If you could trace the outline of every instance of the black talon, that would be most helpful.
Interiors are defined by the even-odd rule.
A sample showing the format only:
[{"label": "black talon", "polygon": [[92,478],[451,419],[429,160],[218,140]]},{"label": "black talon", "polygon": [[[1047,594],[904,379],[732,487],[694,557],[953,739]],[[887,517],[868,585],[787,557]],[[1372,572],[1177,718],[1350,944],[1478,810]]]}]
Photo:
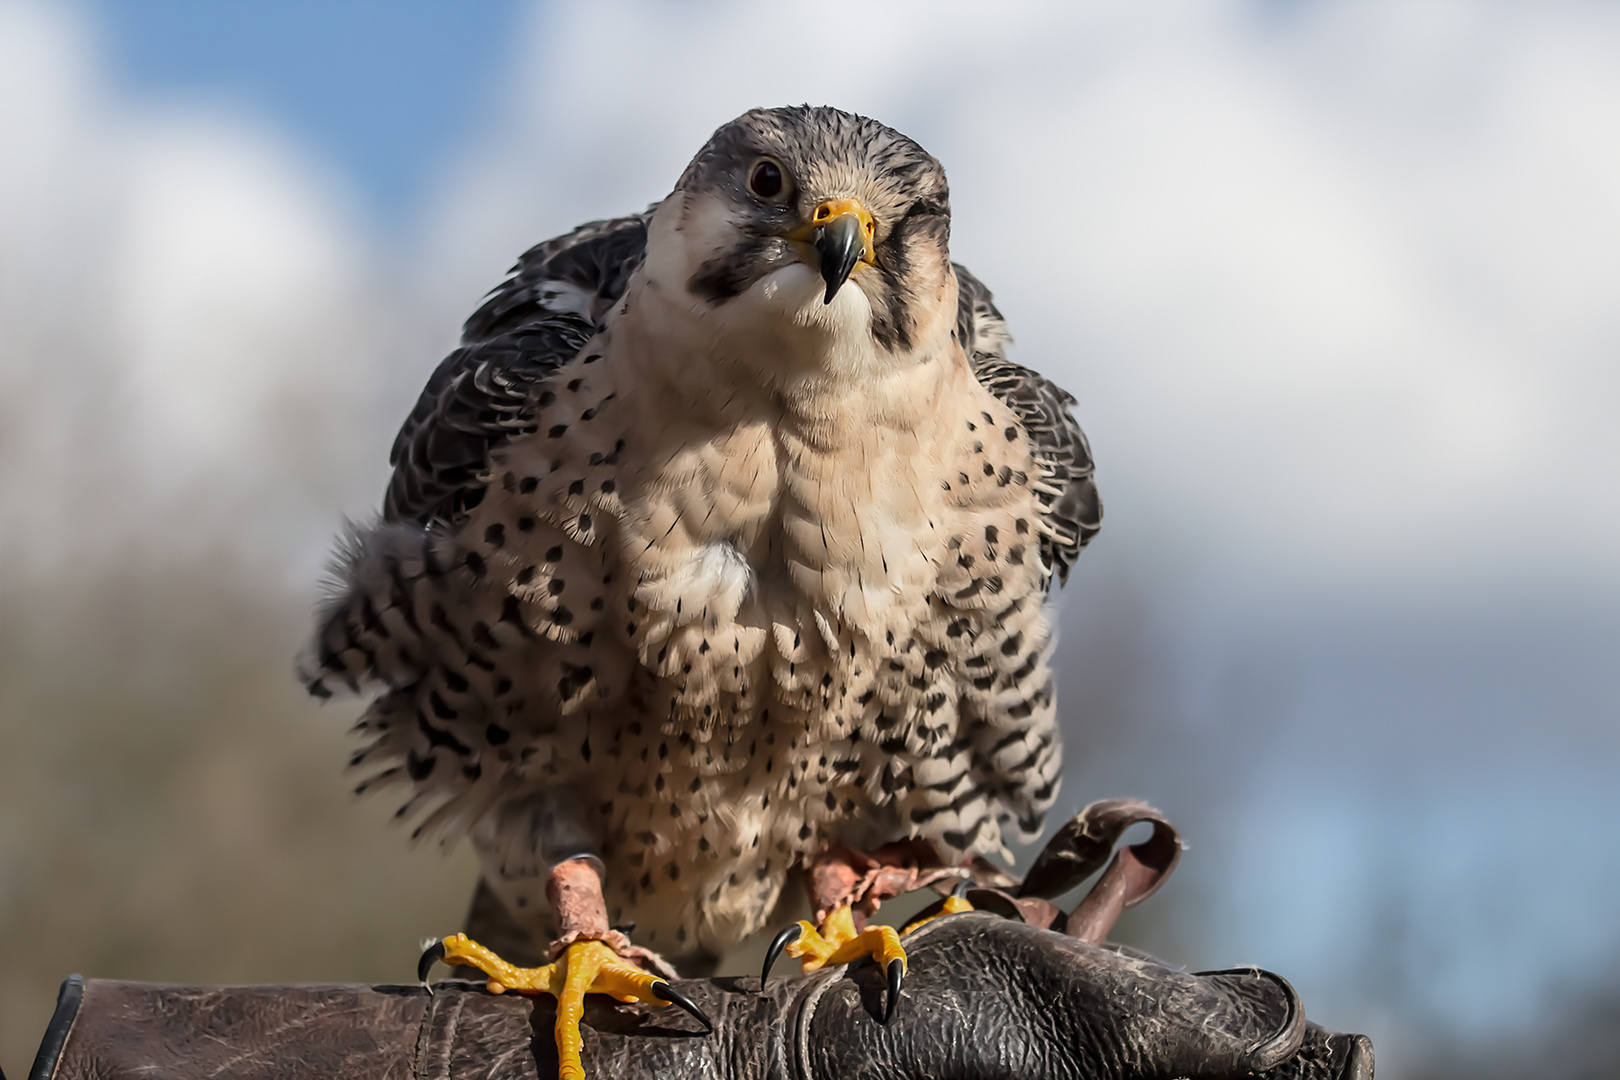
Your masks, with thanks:
[{"label": "black talon", "polygon": [[433,943],[425,949],[419,960],[417,968],[418,979],[425,984],[428,982],[428,974],[435,963],[443,960],[446,954],[442,940]]},{"label": "black talon", "polygon": [[886,1025],[892,1017],[899,999],[900,992],[904,971],[904,961],[896,958],[889,962],[887,970],[888,996],[883,1021]]},{"label": "black talon", "polygon": [[760,981],[760,990],[763,990],[775,963],[787,945],[799,939],[802,933],[802,928],[799,924],[795,923],[781,930],[771,942],[765,955]]},{"label": "black talon", "polygon": [[713,1025],[702,1009],[685,994],[676,990],[666,981],[659,981],[651,985],[652,991],[660,997],[682,1009],[704,1026],[704,1035],[713,1034]]}]

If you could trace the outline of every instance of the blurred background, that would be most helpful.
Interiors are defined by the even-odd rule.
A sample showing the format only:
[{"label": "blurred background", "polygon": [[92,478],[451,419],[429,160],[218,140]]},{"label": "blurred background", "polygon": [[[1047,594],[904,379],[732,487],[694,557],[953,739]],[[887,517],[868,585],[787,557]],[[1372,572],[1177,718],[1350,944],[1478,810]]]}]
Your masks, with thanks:
[{"label": "blurred background", "polygon": [[1590,1],[1206,0],[1048,4],[794,5],[276,0],[0,0],[0,941],[0,1066],[22,1075],[67,973],[177,981],[408,980],[419,939],[457,927],[475,874],[466,851],[412,850],[380,805],[352,800],[341,772],[354,705],[311,706],[290,676],[333,533],[379,507],[391,434],[478,299],[532,241],[660,199],[714,127],[754,104],[829,103],[884,119],[940,156],[953,180],[954,254],[991,285],[1018,338],[1013,355],[1071,388],[1096,453],[1108,518],[1062,597],[1062,700],[1071,766],[1052,825],[1092,798],[1137,795],[1165,808],[1192,844],[1172,885],[1122,924],[1122,937],[1193,968],[1257,963],[1286,973],[1320,1023],[1374,1036],[1383,1077],[1620,1076],[1620,109],[1620,5]]}]

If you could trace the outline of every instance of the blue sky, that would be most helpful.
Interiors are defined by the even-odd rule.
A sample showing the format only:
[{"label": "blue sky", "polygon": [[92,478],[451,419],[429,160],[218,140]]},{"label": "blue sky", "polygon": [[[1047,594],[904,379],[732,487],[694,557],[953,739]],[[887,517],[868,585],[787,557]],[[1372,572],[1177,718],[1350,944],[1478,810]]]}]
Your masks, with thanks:
[{"label": "blue sky", "polygon": [[276,127],[318,159],[340,170],[385,227],[418,210],[442,163],[464,143],[492,102],[522,10],[518,0],[273,0],[92,0],[90,7],[100,25],[109,64],[122,89],[138,97],[210,100]]},{"label": "blue sky", "polygon": [[[9,451],[31,462],[0,489],[1,570],[59,559],[57,536],[105,539],[108,560],[124,559],[129,536],[172,538],[173,522],[260,567],[258,580],[311,589],[338,521],[374,511],[394,427],[476,300],[533,241],[661,197],[714,125],[761,102],[827,101],[883,118],[938,153],[952,177],[952,252],[992,286],[1018,337],[1014,356],[1073,390],[1097,455],[1109,518],[1064,593],[1063,699],[1072,755],[1065,805],[1123,793],[1159,801],[1194,845],[1163,899],[1202,921],[1207,966],[1254,961],[1286,971],[1322,1018],[1376,1035],[1382,1064],[1400,1061],[1394,1035],[1437,1020],[1472,1037],[1529,1023],[1553,989],[1609,976],[1620,946],[1611,897],[1620,885],[1619,559],[1620,355],[1620,6],[1591,3],[1193,0],[991,5],[932,0],[927,20],[902,5],[848,6],[876,40],[914,39],[882,65],[851,49],[809,66],[756,46],[804,34],[789,5],[659,3],[87,0],[79,6],[0,2],[0,400]],[[127,463],[107,492],[85,499],[64,477],[96,475],[115,452]],[[83,414],[122,442],[64,444]],[[1559,891],[1526,869],[1533,859],[1561,866]]]}]

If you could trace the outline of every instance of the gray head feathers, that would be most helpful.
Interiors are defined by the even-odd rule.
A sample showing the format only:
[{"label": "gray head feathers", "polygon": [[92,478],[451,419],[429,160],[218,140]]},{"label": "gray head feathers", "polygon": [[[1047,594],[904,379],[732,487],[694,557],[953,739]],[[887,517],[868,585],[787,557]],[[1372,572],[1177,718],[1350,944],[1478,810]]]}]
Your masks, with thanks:
[{"label": "gray head feathers", "polygon": [[[753,110],[718,129],[684,172],[675,190],[677,196],[721,199],[737,229],[734,241],[702,265],[687,285],[692,292],[717,306],[743,293],[767,275],[801,257],[792,241],[805,239],[821,207],[852,202],[870,215],[871,242],[869,266],[857,269],[856,280],[872,306],[872,337],[884,351],[909,352],[922,305],[940,305],[951,283],[949,253],[949,191],[942,165],[913,140],[874,120],[828,107],[795,106]],[[779,170],[780,183],[763,188],[756,182],[762,162]]]}]

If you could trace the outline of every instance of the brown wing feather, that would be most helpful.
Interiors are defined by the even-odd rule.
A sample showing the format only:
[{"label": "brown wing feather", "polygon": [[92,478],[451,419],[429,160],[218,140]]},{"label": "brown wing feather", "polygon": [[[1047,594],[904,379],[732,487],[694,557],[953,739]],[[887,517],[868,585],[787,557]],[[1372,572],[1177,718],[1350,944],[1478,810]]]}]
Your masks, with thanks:
[{"label": "brown wing feather", "polygon": [[1039,495],[1052,537],[1042,537],[1042,555],[1059,580],[1064,582],[1080,551],[1100,529],[1102,506],[1094,478],[1095,468],[1088,441],[1070,410],[1075,398],[1039,373],[1005,359],[1005,346],[1009,340],[1005,320],[993,304],[991,291],[960,264],[955,265],[959,287],[957,331],[978,380],[1017,415],[1031,441],[1052,492]]},{"label": "brown wing feather", "polygon": [[491,449],[532,429],[534,412],[546,378],[574,357],[595,332],[644,256],[648,214],[590,223],[529,249],[463,327],[463,345],[440,363],[395,439],[390,458],[394,471],[384,503],[384,519],[454,522],[482,499],[487,482],[486,465]]}]

